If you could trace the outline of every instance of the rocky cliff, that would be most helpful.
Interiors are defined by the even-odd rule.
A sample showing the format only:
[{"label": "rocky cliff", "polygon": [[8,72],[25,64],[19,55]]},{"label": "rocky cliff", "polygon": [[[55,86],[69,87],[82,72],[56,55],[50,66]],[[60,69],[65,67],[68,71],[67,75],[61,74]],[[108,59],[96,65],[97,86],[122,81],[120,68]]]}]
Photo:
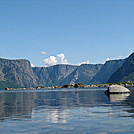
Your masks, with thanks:
[{"label": "rocky cliff", "polygon": [[15,88],[16,87],[26,87],[47,86],[60,86],[64,85],[77,83],[90,84],[97,84],[110,83],[126,81],[134,81],[134,53],[132,53],[127,59],[121,60],[115,60],[107,61],[104,65],[100,64],[83,64],[79,66],[71,65],[66,65],[60,64],[62,65],[56,65],[48,67],[37,67],[31,68],[30,62],[29,61],[24,59],[22,60],[16,60],[0,59],[0,88],[11,87]]},{"label": "rocky cliff", "polygon": [[68,84],[81,83],[85,84],[89,84],[89,81],[98,73],[102,66],[102,64],[83,64],[79,66],[70,74],[70,75],[66,77],[64,81],[61,83]]},{"label": "rocky cliff", "polygon": [[121,67],[126,60],[127,59],[123,59],[119,60],[114,60],[106,61],[106,62],[102,67],[100,70],[90,82],[90,84],[102,84],[107,83],[107,82],[111,76],[115,71]]},{"label": "rocky cliff", "polygon": [[0,59],[0,86],[1,88],[10,87],[30,87],[37,86],[39,82],[38,79],[35,74],[34,74],[29,61],[24,59],[20,60],[12,60],[4,59]]},{"label": "rocky cliff", "polygon": [[83,64],[80,66],[69,65],[65,65],[61,64],[62,65],[56,65],[49,67],[37,67],[33,68],[34,73],[36,74],[38,78],[44,86],[59,86],[67,84],[81,83],[86,84],[92,79],[101,68],[102,66],[102,64],[93,65],[91,64]]},{"label": "rocky cliff", "polygon": [[69,65],[59,64],[61,65],[56,65],[48,67],[35,67],[33,68],[33,72],[36,74],[42,85],[47,86],[56,86],[60,85],[61,86],[63,80],[77,68],[77,66]]},{"label": "rocky cliff", "polygon": [[126,60],[124,64],[115,72],[112,74],[108,81],[108,83],[120,82],[125,81],[133,81],[134,79],[134,53],[132,53]]}]

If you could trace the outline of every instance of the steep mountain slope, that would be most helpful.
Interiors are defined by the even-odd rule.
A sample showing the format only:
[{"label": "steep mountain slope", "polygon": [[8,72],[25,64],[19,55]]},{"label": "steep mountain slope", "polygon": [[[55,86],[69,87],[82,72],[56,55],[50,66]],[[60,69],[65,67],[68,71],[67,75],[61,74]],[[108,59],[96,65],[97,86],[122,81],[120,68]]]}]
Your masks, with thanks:
[{"label": "steep mountain slope", "polygon": [[127,59],[125,63],[114,73],[113,73],[111,77],[109,78],[108,83],[120,82],[124,81],[128,81],[129,80],[130,81],[134,79],[134,53],[132,53]]},{"label": "steep mountain slope", "polygon": [[56,65],[48,67],[35,67],[34,66],[33,71],[37,76],[42,84],[42,85],[47,86],[54,86],[61,85],[61,81],[62,81],[77,68],[77,66],[69,65],[59,64],[61,65]]},{"label": "steep mountain slope", "polygon": [[10,87],[32,87],[38,85],[38,81],[39,82],[37,77],[36,76],[33,72],[29,61],[24,59],[25,60],[12,60],[4,59],[0,59],[0,86],[1,88]]},{"label": "steep mountain slope", "polygon": [[63,82],[62,80],[62,83],[67,84],[81,83],[85,84],[89,84],[89,82],[98,72],[101,68],[102,66],[102,64],[95,64],[97,65],[91,64],[83,64],[79,66],[67,77],[66,78]]},{"label": "steep mountain slope", "polygon": [[121,60],[123,59],[119,60],[114,60],[106,61],[106,62],[102,67],[101,69],[90,82],[90,84],[103,84],[107,82],[110,77],[115,71],[121,67],[126,60],[127,59]]},{"label": "steep mountain slope", "polygon": [[69,65],[65,65],[61,64],[62,65],[57,65],[49,67],[40,67],[42,68],[37,67],[33,68],[34,73],[35,73],[41,82],[44,86],[59,86],[67,84],[81,83],[86,84],[89,82],[100,69],[102,66],[101,64],[95,65],[88,64],[84,64],[80,66]]}]

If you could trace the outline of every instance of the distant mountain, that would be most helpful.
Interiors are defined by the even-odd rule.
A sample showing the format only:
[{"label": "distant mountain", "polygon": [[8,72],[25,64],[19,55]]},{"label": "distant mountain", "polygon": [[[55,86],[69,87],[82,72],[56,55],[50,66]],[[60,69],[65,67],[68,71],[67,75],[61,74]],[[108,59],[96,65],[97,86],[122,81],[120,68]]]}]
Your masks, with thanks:
[{"label": "distant mountain", "polygon": [[89,82],[98,72],[101,68],[102,66],[102,64],[95,64],[97,65],[91,64],[83,64],[79,66],[69,75],[68,75],[62,83],[63,85],[63,83],[66,84],[71,84],[78,83],[89,84]]},{"label": "distant mountain", "polygon": [[134,53],[132,53],[127,59],[123,65],[115,72],[114,72],[110,78],[109,77],[108,83],[120,82],[127,81],[133,81],[134,79]]},{"label": "distant mountain", "polygon": [[61,85],[63,80],[77,68],[78,67],[73,65],[69,65],[59,64],[61,65],[56,65],[48,67],[35,67],[33,68],[33,72],[36,74],[42,85],[47,86],[54,86]]},{"label": "distant mountain", "polygon": [[29,61],[24,59],[25,60],[12,60],[4,59],[0,59],[0,88],[11,87],[30,87],[37,86],[39,82],[37,77],[36,76],[33,72]]},{"label": "distant mountain", "polygon": [[127,59],[121,60],[123,59],[119,60],[112,60],[106,61],[106,62],[102,67],[100,70],[93,78],[89,83],[90,84],[102,84],[106,83],[114,72],[121,67],[126,60]]},{"label": "distant mountain", "polygon": [[56,65],[48,67],[37,67],[33,68],[33,71],[37,76],[41,83],[45,86],[59,86],[67,84],[81,83],[86,84],[92,79],[101,68],[102,66],[102,64],[95,65],[87,64],[83,64],[80,66],[69,65],[65,65],[61,64],[62,65]]},{"label": "distant mountain", "polygon": [[127,59],[121,60],[115,60],[107,61],[104,65],[102,64],[83,64],[79,66],[71,65],[65,65],[61,64],[48,67],[36,67],[32,68],[29,61],[24,59],[16,60],[0,59],[0,88],[11,87],[15,88],[18,87],[26,87],[47,86],[59,86],[69,84],[79,83],[88,84],[97,84],[110,83],[126,81],[134,81],[134,53],[132,53]]}]

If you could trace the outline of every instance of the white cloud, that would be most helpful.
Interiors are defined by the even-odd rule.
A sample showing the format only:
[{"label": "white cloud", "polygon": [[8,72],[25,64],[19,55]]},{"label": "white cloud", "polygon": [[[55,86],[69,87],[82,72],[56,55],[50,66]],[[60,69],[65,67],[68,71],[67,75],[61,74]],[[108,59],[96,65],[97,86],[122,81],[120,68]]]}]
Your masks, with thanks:
[{"label": "white cloud", "polygon": [[68,64],[68,62],[65,58],[65,55],[63,54],[59,54],[55,57],[57,57],[58,63],[63,64]]},{"label": "white cloud", "polygon": [[44,51],[41,52],[42,55],[46,55],[48,53]]},{"label": "white cloud", "polygon": [[62,52],[61,54],[59,54],[55,56],[51,56],[48,58],[44,59],[45,66],[49,66],[59,64],[68,64],[68,62],[66,58],[65,60],[65,56]]},{"label": "white cloud", "polygon": [[49,58],[45,59],[44,60],[45,65],[55,65],[57,62],[57,60],[55,56],[50,56]]}]

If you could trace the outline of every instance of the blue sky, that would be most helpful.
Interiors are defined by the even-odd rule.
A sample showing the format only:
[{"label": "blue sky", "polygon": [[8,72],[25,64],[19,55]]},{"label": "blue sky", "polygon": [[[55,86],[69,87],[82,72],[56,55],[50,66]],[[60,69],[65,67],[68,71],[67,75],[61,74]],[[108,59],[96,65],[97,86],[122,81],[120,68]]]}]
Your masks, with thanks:
[{"label": "blue sky", "polygon": [[0,0],[0,57],[3,58],[18,59],[18,58],[30,60],[35,66],[39,66],[50,65],[61,63],[78,64],[83,62],[92,63],[104,63],[108,59],[125,58],[133,52],[134,44],[134,0]]}]

